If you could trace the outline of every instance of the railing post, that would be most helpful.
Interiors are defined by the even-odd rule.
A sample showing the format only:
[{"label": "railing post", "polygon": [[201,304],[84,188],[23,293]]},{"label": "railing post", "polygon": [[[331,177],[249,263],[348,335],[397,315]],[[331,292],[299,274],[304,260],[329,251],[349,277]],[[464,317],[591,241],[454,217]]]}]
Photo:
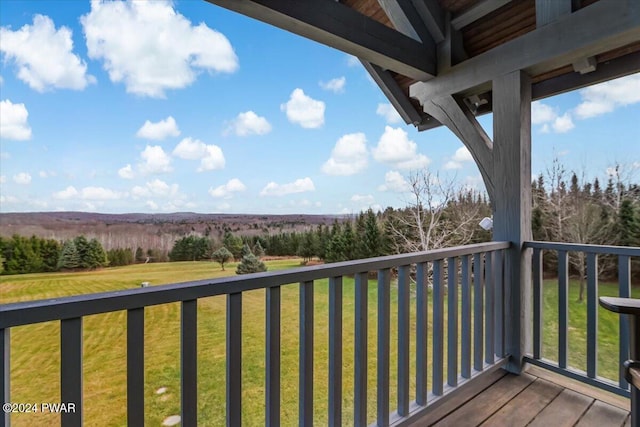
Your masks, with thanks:
[{"label": "railing post", "polygon": [[332,427],[338,427],[342,425],[342,358],[342,320],[343,292],[342,277],[333,277],[329,279],[329,414],[328,425]]},{"label": "railing post", "polygon": [[363,426],[367,425],[367,364],[368,340],[368,317],[367,313],[368,301],[368,282],[367,273],[357,273],[355,277],[355,347],[354,351],[355,355],[354,401],[354,426]]},{"label": "railing post", "polygon": [[[3,359],[0,365],[0,378],[2,381],[2,387],[0,387],[0,403],[10,403],[10,328],[5,328],[0,330],[0,353]],[[4,422],[0,423],[6,427],[10,427],[10,413],[4,411],[0,419]]]},{"label": "railing post", "polygon": [[61,413],[61,423],[62,427],[81,427],[83,423],[83,377],[82,360],[83,338],[82,317],[61,320],[61,368],[60,372],[61,384],[61,401],[66,404],[73,404],[75,410]]}]

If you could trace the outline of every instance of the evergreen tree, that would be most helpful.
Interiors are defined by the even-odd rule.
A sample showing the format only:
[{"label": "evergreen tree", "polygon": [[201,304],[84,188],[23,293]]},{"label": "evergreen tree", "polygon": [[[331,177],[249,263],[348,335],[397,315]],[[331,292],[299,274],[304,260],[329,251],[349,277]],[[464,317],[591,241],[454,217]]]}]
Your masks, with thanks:
[{"label": "evergreen tree", "polygon": [[223,244],[233,255],[235,259],[240,259],[242,255],[243,242],[241,238],[227,231],[224,236],[223,240]]},{"label": "evergreen tree", "polygon": [[621,203],[620,210],[618,217],[617,231],[618,233],[618,244],[625,246],[640,246],[640,211],[633,205],[631,200],[625,198]]},{"label": "evergreen tree", "polygon": [[212,259],[216,262],[220,263],[221,267],[223,271],[225,270],[224,265],[226,263],[231,259],[233,258],[233,254],[225,247],[224,246],[212,253]]},{"label": "evergreen tree", "polygon": [[358,239],[361,243],[360,255],[365,258],[380,256],[384,254],[384,247],[382,234],[378,224],[377,218],[372,209],[368,209],[365,215],[364,226],[364,233],[362,237]]},{"label": "evergreen tree", "polygon": [[238,266],[236,270],[236,274],[245,274],[261,272],[267,271],[267,268],[264,263],[257,258],[253,253],[249,252],[250,253],[243,257],[241,262]]},{"label": "evergreen tree", "polygon": [[68,269],[72,270],[81,267],[80,257],[74,240],[69,240],[64,243],[60,254],[60,258],[58,264],[58,269]]},{"label": "evergreen tree", "polygon": [[265,255],[265,251],[261,243],[260,239],[256,239],[256,242],[254,246],[253,247],[253,253],[259,258],[263,257]]}]

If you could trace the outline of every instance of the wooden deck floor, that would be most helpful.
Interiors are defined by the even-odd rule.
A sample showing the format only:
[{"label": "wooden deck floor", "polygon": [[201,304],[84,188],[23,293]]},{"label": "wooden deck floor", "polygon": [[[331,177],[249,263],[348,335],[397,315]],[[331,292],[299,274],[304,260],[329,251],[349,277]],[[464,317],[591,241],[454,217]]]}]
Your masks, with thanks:
[{"label": "wooden deck floor", "polygon": [[434,426],[441,427],[450,426],[517,427],[521,426],[550,427],[574,426],[585,427],[625,427],[630,426],[629,400],[567,379],[539,368],[530,367],[526,372],[518,376],[497,371],[484,389],[471,391],[463,398],[449,404],[423,419],[415,422],[412,426]]}]

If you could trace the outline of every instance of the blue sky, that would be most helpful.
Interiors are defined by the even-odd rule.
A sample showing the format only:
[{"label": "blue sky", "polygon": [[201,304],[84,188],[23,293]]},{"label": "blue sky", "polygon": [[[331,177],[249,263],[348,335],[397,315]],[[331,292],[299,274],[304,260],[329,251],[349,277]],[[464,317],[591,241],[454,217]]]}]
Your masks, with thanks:
[{"label": "blue sky", "polygon": [[[116,213],[130,212],[319,213],[353,213],[369,207],[403,206],[407,200],[406,179],[412,171],[425,167],[444,178],[483,190],[479,172],[461,143],[444,127],[422,133],[403,123],[354,57],[201,1],[150,2],[10,1],[0,3],[0,212],[76,210]],[[533,175],[546,171],[556,155],[568,170],[605,179],[607,168],[618,162],[629,171],[640,170],[640,74],[538,102],[532,106]],[[479,119],[491,136],[491,115]]]}]

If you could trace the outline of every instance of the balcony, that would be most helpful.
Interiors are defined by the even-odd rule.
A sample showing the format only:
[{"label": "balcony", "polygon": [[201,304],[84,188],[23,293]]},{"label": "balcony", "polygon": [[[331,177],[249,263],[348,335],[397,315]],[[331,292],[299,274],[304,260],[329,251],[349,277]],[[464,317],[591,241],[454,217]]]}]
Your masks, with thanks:
[{"label": "balcony", "polygon": [[[510,243],[492,242],[452,248],[273,272],[47,300],[0,305],[2,399],[5,403],[11,400],[11,335],[21,333],[20,326],[41,322],[60,322],[60,402],[74,402],[76,410],[60,414],[61,426],[91,425],[91,419],[84,417],[83,355],[88,351],[83,342],[83,319],[96,314],[126,311],[126,410],[128,426],[143,426],[145,419],[145,310],[154,305],[180,303],[180,378],[181,426],[203,425],[199,396],[206,391],[199,388],[199,351],[221,352],[219,348],[198,349],[198,305],[206,297],[226,298],[224,355],[226,406],[219,408],[228,426],[246,425],[242,410],[251,404],[265,407],[264,425],[398,425],[503,425],[539,425],[549,419],[569,425],[591,425],[604,418],[611,425],[630,425],[628,398],[631,392],[621,367],[630,355],[630,330],[626,319],[621,319],[613,357],[609,349],[599,348],[597,256],[615,257],[618,265],[617,296],[632,297],[630,262],[640,256],[640,248],[629,248],[535,242],[525,242],[522,259],[533,258],[533,278],[520,303],[514,304],[512,286],[508,281]],[[247,369],[247,354],[243,350],[243,299],[263,290],[264,311],[264,392],[260,403],[243,396],[243,369]],[[283,375],[290,369],[283,361],[283,333],[295,328],[297,324],[297,414],[283,413]],[[574,305],[570,303],[568,253],[585,253],[587,269],[586,302],[578,306],[587,322],[582,328],[573,324]],[[283,315],[283,289],[297,288],[297,316]],[[543,258],[548,252],[558,259],[557,279],[544,281]],[[321,339],[329,341],[326,356],[319,360],[313,346]],[[513,336],[522,345],[523,358],[519,361],[506,350],[513,347]],[[318,309],[320,285],[326,290],[326,311]],[[550,293],[558,307],[548,313],[543,309]],[[521,330],[513,330],[512,319],[524,316]],[[571,351],[571,343],[585,341],[582,352]],[[614,364],[614,378],[605,378],[601,372],[610,371]],[[9,426],[13,416],[5,414],[4,423]],[[326,384],[320,384],[318,378],[326,378]]]}]

